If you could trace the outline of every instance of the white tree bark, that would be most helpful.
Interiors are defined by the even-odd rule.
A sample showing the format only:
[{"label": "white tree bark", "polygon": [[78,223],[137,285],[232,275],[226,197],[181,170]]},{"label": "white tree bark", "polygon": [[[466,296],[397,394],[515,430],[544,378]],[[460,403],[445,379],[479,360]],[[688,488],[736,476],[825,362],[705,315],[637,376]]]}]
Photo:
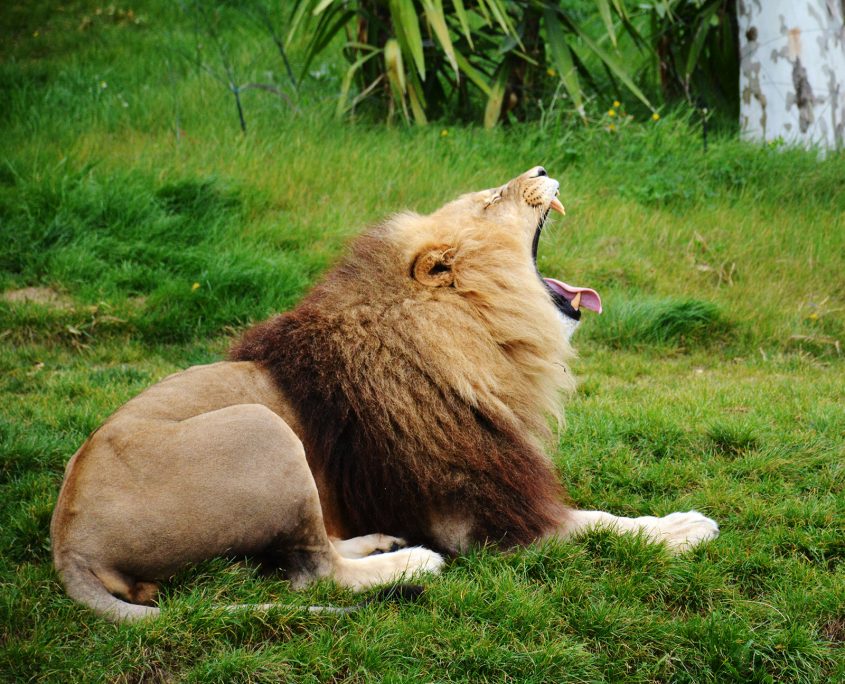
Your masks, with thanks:
[{"label": "white tree bark", "polygon": [[737,7],[740,47],[740,123],[743,137],[754,140],[769,141],[781,139],[788,143],[840,150],[845,144],[845,23],[845,0],[738,0]]}]

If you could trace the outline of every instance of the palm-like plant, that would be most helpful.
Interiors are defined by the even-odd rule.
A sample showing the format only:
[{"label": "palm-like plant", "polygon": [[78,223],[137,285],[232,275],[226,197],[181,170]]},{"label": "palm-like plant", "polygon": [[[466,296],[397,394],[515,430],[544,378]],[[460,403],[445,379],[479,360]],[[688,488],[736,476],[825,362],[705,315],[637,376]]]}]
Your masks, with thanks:
[{"label": "palm-like plant", "polygon": [[692,102],[700,94],[708,99],[728,104],[732,107],[738,105],[738,94],[739,53],[738,49],[735,0],[653,0],[644,7],[648,17],[646,30],[653,53],[656,74],[665,100],[682,98]]},{"label": "palm-like plant", "polygon": [[[305,67],[341,34],[345,37],[343,48],[351,64],[343,80],[337,112],[345,112],[376,89],[389,94],[389,114],[397,110],[420,123],[426,122],[430,114],[440,114],[452,100],[464,105],[479,94],[485,99],[485,125],[493,126],[503,113],[524,106],[537,82],[551,70],[559,77],[577,112],[584,116],[585,82],[592,78],[581,54],[590,54],[607,72],[647,106],[651,105],[615,52],[593,37],[583,21],[550,0],[297,0],[293,11],[289,39],[308,34]],[[634,28],[621,0],[587,0],[602,19],[612,47],[616,45],[616,25]],[[357,83],[357,96],[351,98],[352,86]]]},{"label": "palm-like plant", "polygon": [[[481,101],[484,105],[484,123],[490,127],[510,112],[519,118],[529,116],[532,103],[548,89],[550,75],[571,99],[574,111],[584,119],[587,89],[595,89],[598,80],[610,79],[618,96],[624,89],[651,110],[653,106],[635,80],[635,70],[652,55],[661,75],[669,67],[682,86],[687,86],[720,15],[732,0],[642,0],[633,16],[622,0],[295,0],[288,40],[307,34],[305,71],[315,56],[337,40],[343,40],[343,49],[350,63],[342,84],[337,111],[343,114],[373,92],[387,95],[389,119],[398,110],[407,119],[425,123],[430,116],[470,111]],[[620,39],[625,42],[628,58],[621,56]]]}]

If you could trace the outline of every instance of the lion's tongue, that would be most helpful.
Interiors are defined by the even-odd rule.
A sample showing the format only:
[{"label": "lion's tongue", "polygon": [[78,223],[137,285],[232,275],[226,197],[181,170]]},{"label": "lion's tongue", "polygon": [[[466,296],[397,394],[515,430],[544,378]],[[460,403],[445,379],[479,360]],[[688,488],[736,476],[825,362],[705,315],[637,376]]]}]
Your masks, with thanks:
[{"label": "lion's tongue", "polygon": [[594,289],[573,286],[562,282],[552,278],[544,278],[544,280],[551,289],[571,302],[579,292],[581,295],[580,302],[580,306],[600,313],[602,312],[602,306],[600,297]]}]

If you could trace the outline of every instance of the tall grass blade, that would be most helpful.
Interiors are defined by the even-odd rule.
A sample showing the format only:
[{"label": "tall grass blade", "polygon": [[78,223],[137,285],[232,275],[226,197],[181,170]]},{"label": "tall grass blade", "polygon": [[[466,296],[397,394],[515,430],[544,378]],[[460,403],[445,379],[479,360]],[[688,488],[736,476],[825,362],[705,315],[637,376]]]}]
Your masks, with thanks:
[{"label": "tall grass blade", "polygon": [[598,8],[602,20],[605,26],[606,32],[614,47],[617,47],[617,39],[610,6],[608,0],[594,0]]},{"label": "tall grass blade", "polygon": [[455,57],[459,67],[471,82],[479,88],[485,95],[489,96],[491,91],[485,75],[473,66],[461,52],[456,50]]},{"label": "tall grass blade", "polygon": [[697,19],[698,25],[685,62],[684,73],[684,78],[687,83],[699,62],[699,56],[712,27],[710,21],[720,7],[722,3],[714,3]]},{"label": "tall grass blade", "polygon": [[642,91],[634,82],[628,70],[619,63],[617,59],[610,54],[603,48],[586,32],[582,26],[558,10],[558,15],[579,37],[589,51],[596,55],[608,69],[624,84],[626,88],[650,109],[654,111],[654,107]]},{"label": "tall grass blade", "polygon": [[474,49],[474,43],[472,37],[472,32],[470,29],[468,17],[466,9],[462,0],[453,0],[453,4],[455,11],[455,13],[458,18],[461,28],[463,34],[469,44],[471,50]]},{"label": "tall grass blade", "polygon": [[453,70],[457,79],[460,80],[460,71],[455,56],[455,52],[449,35],[449,31],[443,11],[442,0],[422,0],[425,15],[429,24],[442,47]]},{"label": "tall grass blade", "polygon": [[[347,69],[342,82],[341,89],[336,109],[336,114],[341,117],[347,110],[346,104],[353,79],[360,68],[367,62],[374,57],[383,52],[382,50],[371,50],[370,52],[357,60]],[[386,46],[384,51],[386,53]]]},{"label": "tall grass blade", "polygon": [[501,113],[507,81],[511,69],[508,60],[504,60],[500,65],[490,89],[490,93],[485,111],[484,124],[485,128],[493,128],[497,123]]},{"label": "tall grass blade", "polygon": [[403,49],[413,60],[421,80],[426,81],[426,70],[422,39],[416,9],[412,0],[390,0],[389,7],[393,25]]},{"label": "tall grass blade", "polygon": [[569,47],[567,43],[561,23],[553,10],[546,8],[544,12],[545,25],[552,56],[560,77],[582,120],[586,119],[584,108],[584,97]]}]

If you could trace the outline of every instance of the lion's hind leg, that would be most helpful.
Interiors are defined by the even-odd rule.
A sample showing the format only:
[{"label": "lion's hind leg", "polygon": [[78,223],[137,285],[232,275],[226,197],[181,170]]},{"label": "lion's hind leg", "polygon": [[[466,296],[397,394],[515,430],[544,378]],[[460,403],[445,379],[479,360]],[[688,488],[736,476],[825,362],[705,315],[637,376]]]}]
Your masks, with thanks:
[{"label": "lion's hind leg", "polygon": [[[183,465],[182,478],[167,478],[168,499],[183,502],[185,509],[177,519],[193,521],[191,527],[176,531],[171,526],[171,536],[199,548],[184,549],[181,554],[188,562],[218,555],[253,555],[263,557],[282,570],[297,587],[321,578],[332,578],[340,584],[357,590],[396,580],[407,574],[438,569],[443,561],[435,552],[420,548],[406,549],[358,559],[344,558],[332,544],[326,531],[318,490],[300,439],[281,417],[263,405],[241,403],[196,416],[167,427],[174,454]],[[202,494],[185,498],[184,493],[193,489]]]},{"label": "lion's hind leg", "polygon": [[676,512],[662,517],[644,516],[633,518],[617,516],[601,511],[591,511],[571,510],[568,514],[568,520],[562,536],[571,537],[598,528],[602,528],[621,533],[641,533],[653,542],[665,544],[670,552],[680,553],[717,537],[719,533],[718,523],[696,511]]},{"label": "lion's hind leg", "polygon": [[[279,564],[295,588],[302,587],[317,579],[325,577],[332,579],[342,586],[358,591],[378,585],[396,582],[423,572],[438,572],[445,561],[435,552],[422,547],[402,548],[398,550],[380,552],[373,542],[384,542],[395,539],[384,535],[368,535],[368,537],[381,537],[381,539],[354,538],[350,540],[332,542],[326,535],[321,519],[313,518],[315,523],[319,521],[319,527],[315,524],[296,538],[286,539],[283,550],[278,553]],[[356,554],[372,550],[373,554],[345,556],[340,551]],[[319,513],[319,503],[313,511]]]},{"label": "lion's hind leg", "polygon": [[[390,583],[421,572],[436,572],[443,565],[443,557],[432,551],[421,547],[393,549],[404,544],[403,540],[385,535],[370,535],[340,542],[340,552],[327,535],[317,487],[307,462],[301,441],[278,415],[261,405],[240,405],[218,410],[203,420],[193,419],[192,444],[201,439],[215,445],[214,465],[225,474],[213,487],[205,482],[214,509],[238,481],[240,491],[249,491],[249,499],[241,500],[240,515],[236,513],[238,500],[232,501],[231,514],[222,519],[218,530],[225,528],[225,520],[240,519],[254,535],[252,544],[239,547],[243,552],[261,554],[285,572],[294,586],[302,586],[320,578],[329,578],[354,590],[362,590],[379,584]],[[362,557],[344,557],[343,549],[352,554],[367,554]],[[253,512],[249,522],[243,519],[246,508]],[[240,441],[240,435],[251,435],[247,445]],[[257,539],[269,537],[268,543],[259,545]],[[213,512],[205,510],[202,519],[208,519]],[[229,544],[230,550],[237,551],[237,546]]]},{"label": "lion's hind leg", "polygon": [[[331,578],[341,585],[359,591],[377,585],[395,582],[423,572],[437,572],[443,564],[443,558],[435,552],[421,547],[404,548],[370,555],[349,557],[342,555],[334,544],[325,536],[325,544],[320,537],[320,530],[314,529],[307,533],[310,541],[305,538],[287,540],[283,551],[278,554],[279,564],[295,588],[302,587],[317,579],[325,577]],[[355,539],[354,545],[360,545]]]},{"label": "lion's hind leg", "polygon": [[391,583],[408,578],[422,572],[438,572],[444,563],[443,558],[435,552],[421,547],[413,547],[390,552],[367,556],[362,558],[345,558],[337,554],[332,578],[340,584],[356,591],[365,589],[375,585]]}]

